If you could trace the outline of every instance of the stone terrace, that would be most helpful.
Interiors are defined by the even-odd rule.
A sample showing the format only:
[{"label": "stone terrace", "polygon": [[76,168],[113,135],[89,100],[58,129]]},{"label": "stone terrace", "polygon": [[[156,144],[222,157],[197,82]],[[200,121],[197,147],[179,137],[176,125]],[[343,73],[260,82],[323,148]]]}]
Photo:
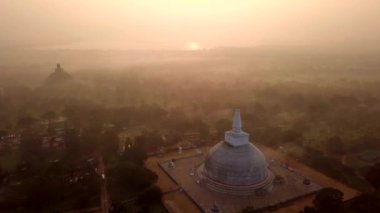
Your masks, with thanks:
[{"label": "stone terrace", "polygon": [[292,201],[298,198],[307,196],[321,189],[322,187],[312,181],[310,185],[305,185],[303,182],[305,178],[302,174],[289,167],[283,162],[271,160],[269,167],[271,171],[278,175],[282,176],[285,180],[285,184],[274,184],[273,190],[271,193],[261,196],[254,195],[248,196],[232,196],[211,191],[205,187],[202,183],[197,183],[198,178],[195,170],[204,160],[204,154],[196,154],[194,155],[175,159],[175,168],[169,168],[170,159],[159,163],[161,169],[175,181],[193,201],[201,209],[205,212],[209,212],[215,201],[223,212],[236,212],[240,211],[246,207],[252,206],[256,209],[279,207],[289,201]]}]

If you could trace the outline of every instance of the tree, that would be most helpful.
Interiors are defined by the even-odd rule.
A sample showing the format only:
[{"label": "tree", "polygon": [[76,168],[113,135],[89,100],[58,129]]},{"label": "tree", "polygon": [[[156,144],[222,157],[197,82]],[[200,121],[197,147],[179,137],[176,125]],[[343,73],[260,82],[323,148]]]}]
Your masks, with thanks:
[{"label": "tree", "polygon": [[119,161],[118,163],[109,169],[108,173],[109,179],[112,185],[117,186],[119,191],[128,194],[127,192],[138,192],[145,189],[153,184],[157,180],[158,176],[153,172],[145,168],[140,165],[137,165],[133,163],[125,161]]},{"label": "tree", "polygon": [[305,98],[303,94],[299,93],[293,93],[289,95],[285,101],[286,102],[288,103],[290,108],[292,109],[301,110],[304,108],[306,101],[305,103]]},{"label": "tree", "polygon": [[343,194],[340,190],[333,188],[329,187],[323,189],[318,192],[313,201],[313,203],[317,210],[327,210],[325,211],[335,210],[339,209],[341,202],[342,204],[343,198]]},{"label": "tree", "polygon": [[220,137],[222,137],[225,131],[230,130],[232,127],[232,121],[228,119],[222,119],[218,120],[215,124],[215,127],[217,132],[217,136]]},{"label": "tree", "polygon": [[32,177],[23,181],[19,191],[20,195],[25,195],[26,197],[24,203],[25,207],[34,211],[39,212],[48,204],[59,201],[59,193],[56,192],[62,188],[60,183],[56,181],[51,179],[47,180],[41,177]]},{"label": "tree", "polygon": [[354,198],[349,204],[349,209],[353,212],[372,213],[376,213],[380,212],[380,194],[377,192],[373,192],[371,193],[367,193],[363,194],[358,197]]},{"label": "tree", "polygon": [[256,210],[253,206],[249,206],[245,208],[241,211],[239,212],[242,213],[252,213],[256,212]]},{"label": "tree", "polygon": [[23,129],[27,129],[32,127],[35,123],[36,124],[37,121],[38,120],[33,117],[29,116],[26,116],[19,118],[17,124],[18,127]]},{"label": "tree", "polygon": [[282,130],[278,127],[273,126],[269,126],[265,128],[264,129],[260,135],[257,136],[260,138],[257,138],[258,141],[267,145],[272,146],[278,145],[281,141],[281,136],[283,135]]},{"label": "tree", "polygon": [[72,107],[66,107],[62,112],[66,119],[66,126],[68,126],[72,127],[76,129],[79,129],[81,125],[81,120],[79,114],[79,107],[75,106],[70,106]]},{"label": "tree", "polygon": [[369,169],[369,171],[365,174],[365,178],[376,190],[380,190],[380,163],[377,163],[376,165]]},{"label": "tree", "polygon": [[0,140],[3,136],[4,138],[7,134],[8,136],[8,131],[4,130],[0,130]]},{"label": "tree", "polygon": [[22,158],[29,163],[37,164],[37,166],[44,156],[42,152],[43,152],[41,144],[41,137],[35,133],[31,130],[26,130],[21,134],[20,143],[20,150],[22,154]]},{"label": "tree", "polygon": [[199,131],[200,135],[202,139],[207,139],[209,137],[210,133],[209,129],[209,125],[201,119],[198,119],[193,122],[193,125],[196,129],[195,130]]},{"label": "tree", "polygon": [[314,208],[309,206],[305,206],[307,207],[304,207],[304,209],[298,213],[318,213],[318,211]]},{"label": "tree", "polygon": [[181,141],[182,139],[181,134],[177,132],[171,131],[166,135],[166,141],[165,145],[172,145],[177,143]]},{"label": "tree", "polygon": [[286,143],[290,142],[291,143],[298,143],[302,142],[303,137],[302,133],[296,130],[286,130],[288,131],[284,131],[282,137],[282,141]]},{"label": "tree", "polygon": [[69,129],[67,128],[66,127],[64,135],[64,139],[67,150],[65,153],[66,154],[68,158],[73,159],[71,160],[77,159],[78,156],[80,156],[81,146],[81,139],[77,130],[73,129]]},{"label": "tree", "polygon": [[52,122],[59,117],[57,116],[59,115],[55,114],[57,113],[51,110],[49,110],[45,112],[41,115],[42,116],[40,117],[48,122],[47,128],[47,132],[50,134],[54,133],[53,132]]},{"label": "tree", "polygon": [[339,136],[335,136],[330,138],[326,141],[326,147],[327,151],[331,153],[332,154],[343,154],[345,150],[344,149],[344,145],[340,137]]},{"label": "tree", "polygon": [[148,205],[160,202],[163,195],[163,193],[161,189],[159,187],[155,186],[151,186],[141,194],[140,195],[138,198],[137,202],[142,205],[148,204]]},{"label": "tree", "polygon": [[159,131],[155,130],[155,131],[148,132],[147,136],[147,140],[146,143],[149,144],[157,146],[160,146],[164,144],[164,142],[161,135]]},{"label": "tree", "polygon": [[122,158],[125,162],[126,161],[139,165],[143,165],[144,161],[146,160],[147,156],[146,152],[143,150],[142,146],[137,144],[138,145],[134,145],[131,147],[126,149],[122,156]]},{"label": "tree", "polygon": [[103,143],[102,141],[103,148],[103,153],[107,156],[115,155],[117,153],[119,145],[119,139],[116,131],[112,130],[108,130],[103,133]]},{"label": "tree", "polygon": [[81,148],[79,149],[83,152],[87,152],[89,154],[93,152],[96,152],[101,150],[103,144],[102,143],[102,133],[97,131],[95,131],[92,129],[86,129],[82,132],[81,137],[80,144]]},{"label": "tree", "polygon": [[3,183],[5,178],[8,176],[7,172],[4,171],[1,165],[0,166],[0,185],[1,187]]}]

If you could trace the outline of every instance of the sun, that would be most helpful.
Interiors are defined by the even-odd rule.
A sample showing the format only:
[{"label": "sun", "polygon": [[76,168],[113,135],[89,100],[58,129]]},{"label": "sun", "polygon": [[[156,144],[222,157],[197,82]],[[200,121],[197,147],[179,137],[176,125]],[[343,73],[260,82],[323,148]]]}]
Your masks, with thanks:
[{"label": "sun", "polygon": [[196,51],[201,49],[200,45],[198,44],[200,43],[194,42],[188,42],[187,45],[187,50],[192,51]]}]

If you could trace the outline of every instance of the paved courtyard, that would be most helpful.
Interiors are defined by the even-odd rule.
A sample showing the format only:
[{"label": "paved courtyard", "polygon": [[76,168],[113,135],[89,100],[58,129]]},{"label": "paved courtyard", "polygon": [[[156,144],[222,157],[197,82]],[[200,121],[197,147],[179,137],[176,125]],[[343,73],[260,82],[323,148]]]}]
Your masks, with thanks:
[{"label": "paved courtyard", "polygon": [[[202,211],[191,199],[185,192],[177,190],[178,189],[178,185],[172,178],[168,176],[166,172],[160,168],[160,164],[168,161],[172,159],[180,159],[186,157],[191,157],[199,153],[199,149],[191,149],[189,150],[184,150],[183,153],[173,152],[158,156],[149,157],[146,163],[146,166],[158,175],[158,180],[157,184],[164,192],[163,203],[170,213],[191,212],[191,213],[202,212]],[[279,151],[259,144],[255,144],[265,155],[269,162],[274,159],[278,162],[285,162],[297,172],[306,176],[316,183],[324,187],[332,187],[337,188],[343,192],[344,192],[344,200],[352,199],[354,197],[358,196],[359,192],[309,167]],[[281,213],[291,213],[298,212],[308,205],[311,206],[314,196],[312,195],[297,199],[282,208],[277,209],[272,212]],[[205,154],[209,149],[209,147],[202,147],[200,150]],[[183,171],[185,175],[189,176],[189,170],[184,169]],[[192,165],[196,165],[196,162],[190,162],[190,172]],[[201,196],[199,193],[195,196]],[[194,179],[189,179],[193,182]]]},{"label": "paved courtyard", "polygon": [[200,183],[196,173],[196,169],[204,160],[204,154],[196,154],[194,155],[175,159],[174,168],[170,166],[170,159],[159,163],[160,167],[165,171],[204,212],[209,212],[215,202],[222,212],[238,212],[246,207],[251,206],[257,209],[267,208],[282,204],[300,197],[303,197],[311,194],[321,189],[321,186],[311,181],[308,185],[304,184],[305,177],[300,173],[282,162],[273,160],[269,163],[270,170],[276,175],[283,177],[285,182],[281,184],[274,184],[273,191],[270,193],[265,195],[235,196],[214,192],[208,189],[201,183]]}]

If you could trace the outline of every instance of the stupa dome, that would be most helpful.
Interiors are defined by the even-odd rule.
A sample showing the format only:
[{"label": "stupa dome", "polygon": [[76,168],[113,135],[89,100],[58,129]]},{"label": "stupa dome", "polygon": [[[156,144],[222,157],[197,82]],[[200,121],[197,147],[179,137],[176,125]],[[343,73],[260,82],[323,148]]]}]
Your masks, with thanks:
[{"label": "stupa dome", "polygon": [[57,64],[57,65],[54,72],[51,74],[49,76],[46,81],[46,84],[51,85],[59,84],[62,83],[67,82],[71,80],[72,80],[72,76],[63,70],[63,69],[60,64]]},{"label": "stupa dome", "polygon": [[256,146],[249,142],[249,135],[241,130],[240,110],[236,110],[233,122],[233,126],[232,130],[225,133],[225,140],[220,142],[210,149],[207,155],[204,163],[198,170],[200,175],[210,189],[221,192],[244,195],[258,192],[260,193],[270,191],[272,186],[273,176],[272,172],[268,169],[268,165],[264,155]]}]

